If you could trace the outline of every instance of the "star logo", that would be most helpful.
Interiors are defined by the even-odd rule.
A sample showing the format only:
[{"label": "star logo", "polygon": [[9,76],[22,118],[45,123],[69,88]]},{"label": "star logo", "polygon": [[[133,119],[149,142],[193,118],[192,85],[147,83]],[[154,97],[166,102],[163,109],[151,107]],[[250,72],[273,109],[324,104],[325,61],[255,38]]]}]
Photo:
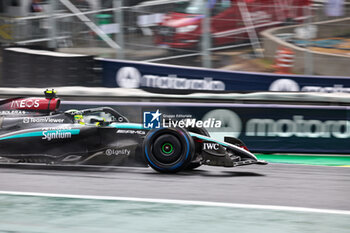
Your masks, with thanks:
[{"label": "star logo", "polygon": [[151,121],[152,122],[155,120],[159,121],[160,119],[159,118],[161,115],[161,113],[159,113],[159,108],[155,113],[151,113],[151,114],[153,117]]},{"label": "star logo", "polygon": [[160,128],[161,126],[161,117],[162,113],[159,112],[159,108],[156,112],[144,112],[143,115],[143,120],[144,128]]}]

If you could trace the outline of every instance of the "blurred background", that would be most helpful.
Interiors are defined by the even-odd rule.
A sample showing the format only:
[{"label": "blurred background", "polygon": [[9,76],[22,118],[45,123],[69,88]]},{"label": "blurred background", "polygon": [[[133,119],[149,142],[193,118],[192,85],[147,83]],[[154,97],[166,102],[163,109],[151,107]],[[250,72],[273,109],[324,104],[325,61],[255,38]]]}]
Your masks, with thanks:
[{"label": "blurred background", "polygon": [[[158,0],[8,0],[1,0],[0,5],[0,41],[2,49],[1,55],[3,61],[0,82],[0,86],[22,86],[31,83],[28,79],[34,79],[41,75],[38,70],[34,75],[30,70],[48,65],[46,59],[34,64],[32,59],[21,59],[5,48],[18,47],[92,56],[94,61],[87,58],[69,60],[76,68],[84,70],[76,75],[93,76],[92,85],[100,86],[101,68],[94,58],[102,58],[128,60],[186,66],[213,68],[226,70],[317,75],[347,76],[350,72],[348,66],[350,59],[350,0],[224,0],[188,0],[180,1]],[[63,70],[59,66],[67,67],[58,61],[52,69]],[[63,83],[57,82],[51,83],[57,85],[65,85],[66,80],[62,78]],[[70,70],[63,75],[74,75]],[[29,53],[21,50],[21,55]],[[16,84],[8,80],[16,80]]]},{"label": "blurred background", "polygon": [[[262,167],[243,168],[246,170],[226,171],[208,167],[178,176],[156,176],[148,170],[106,170],[102,173],[77,173],[75,168],[64,168],[60,171],[9,171],[1,168],[2,190],[120,196],[211,201],[273,205],[275,210],[276,205],[300,207],[310,213],[286,214],[280,211],[250,211],[239,208],[235,214],[226,210],[204,209],[196,216],[194,211],[200,208],[168,205],[140,206],[128,201],[130,207],[125,207],[118,202],[118,208],[105,201],[101,204],[60,198],[22,199],[0,195],[0,232],[56,232],[52,224],[69,232],[91,232],[95,229],[120,229],[133,218],[130,232],[145,232],[146,223],[154,225],[149,232],[180,230],[182,225],[186,232],[226,232],[241,228],[243,232],[257,232],[258,227],[269,226],[267,232],[349,232],[349,185],[350,147],[350,0],[79,0],[0,0],[0,100],[22,96],[43,96],[43,89],[54,88],[62,99],[61,110],[94,108],[104,106],[116,109],[133,123],[145,123],[144,112],[159,112],[164,115],[183,116],[204,121],[214,119],[221,122],[221,128],[207,127],[211,137],[222,140],[226,137],[240,138],[258,158],[273,163],[285,163]],[[12,113],[0,102],[0,133],[4,140],[8,131],[1,129],[4,117],[17,117],[18,112]],[[52,139],[53,150],[60,149],[61,145]],[[19,132],[17,125],[10,123],[10,129]],[[336,210],[346,210],[343,218]],[[121,163],[125,162],[123,157],[115,159]],[[202,222],[213,224],[213,230]],[[303,207],[322,209],[309,211]],[[301,164],[313,166],[296,166],[290,164]],[[19,106],[16,110],[27,110]]]}]

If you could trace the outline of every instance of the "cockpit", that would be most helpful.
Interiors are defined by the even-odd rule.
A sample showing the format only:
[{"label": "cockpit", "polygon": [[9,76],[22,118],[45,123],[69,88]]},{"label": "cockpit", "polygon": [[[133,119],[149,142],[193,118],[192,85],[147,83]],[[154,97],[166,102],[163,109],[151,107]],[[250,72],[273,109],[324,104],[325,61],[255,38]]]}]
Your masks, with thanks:
[{"label": "cockpit", "polygon": [[128,122],[128,119],[115,110],[111,108],[107,107],[102,107],[104,108],[97,108],[81,110],[69,110],[65,112],[65,114],[71,116],[71,117],[74,122],[75,123],[84,125],[84,124],[88,125],[107,126],[112,123],[123,123]]}]

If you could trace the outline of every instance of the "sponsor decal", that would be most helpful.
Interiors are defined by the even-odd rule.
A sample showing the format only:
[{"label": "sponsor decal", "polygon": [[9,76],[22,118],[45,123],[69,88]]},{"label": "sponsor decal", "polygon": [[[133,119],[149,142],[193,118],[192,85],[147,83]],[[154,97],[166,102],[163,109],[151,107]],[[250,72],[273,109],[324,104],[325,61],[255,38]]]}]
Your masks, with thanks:
[{"label": "sponsor decal", "polygon": [[177,127],[186,128],[190,127],[203,128],[201,127],[208,128],[220,128],[221,126],[221,121],[216,120],[213,118],[209,118],[204,121],[202,120],[198,120],[193,118],[191,119],[174,120],[168,119],[167,122],[164,118],[163,123],[163,127]]},{"label": "sponsor decal", "polygon": [[298,91],[305,92],[311,92],[332,93],[350,93],[350,88],[346,87],[343,86],[345,85],[339,84],[335,84],[332,86],[327,87],[317,86],[306,86],[300,87],[298,83],[296,81],[289,79],[279,79],[271,83],[269,89],[270,91],[289,92],[300,92]]},{"label": "sponsor decal", "polygon": [[128,130],[121,129],[119,130],[115,133],[120,134],[132,134],[145,135],[146,133],[145,131],[139,130],[132,130],[126,129]]},{"label": "sponsor decal", "polygon": [[242,129],[242,121],[238,115],[234,112],[230,110],[226,109],[218,109],[210,111],[203,116],[202,120],[205,121],[209,119],[215,119],[220,122],[221,122],[221,127],[217,127],[207,128],[211,136],[219,140],[223,141],[225,136],[229,136],[236,137],[238,138],[241,133]]},{"label": "sponsor decal", "polygon": [[346,138],[350,138],[350,121],[342,120],[330,120],[326,121],[314,120],[305,120],[303,115],[295,115],[290,119],[281,119],[277,120],[269,119],[250,119],[247,123],[245,136],[266,137],[290,137],[315,138],[330,138],[332,137],[342,139]]},{"label": "sponsor decal", "polygon": [[143,120],[144,128],[155,128],[166,127],[164,128],[172,127],[176,128],[174,127],[187,128],[192,127],[203,128],[201,127],[210,128],[220,128],[222,123],[214,118],[209,118],[205,120],[198,120],[194,118],[192,118],[192,115],[186,114],[178,114],[168,115],[160,113],[159,109],[155,112],[144,112],[143,116]]},{"label": "sponsor decal", "polygon": [[67,139],[72,137],[72,133],[68,131],[60,130],[56,130],[58,131],[44,131],[42,132],[43,136],[42,139],[45,140],[50,141],[54,139]]},{"label": "sponsor decal", "polygon": [[206,150],[218,150],[219,148],[219,144],[217,143],[203,143],[203,149]]},{"label": "sponsor decal", "polygon": [[192,118],[192,115],[190,114],[163,114],[161,115],[165,118]]},{"label": "sponsor decal", "polygon": [[63,123],[64,121],[64,119],[55,118],[43,117],[34,117],[36,118],[30,117],[26,117],[24,118],[23,119],[23,123]]},{"label": "sponsor decal", "polygon": [[213,138],[223,141],[225,136],[232,136],[238,138],[241,133],[248,137],[277,137],[286,138],[290,137],[309,138],[336,138],[341,139],[350,138],[350,121],[346,120],[328,120],[324,121],[312,119],[305,119],[305,116],[301,115],[294,115],[289,119],[252,118],[247,120],[246,124],[242,126],[242,121],[236,113],[230,110],[224,109],[219,109],[208,112],[203,118],[203,120],[210,118],[214,118],[222,122],[222,128],[209,128],[208,130]]},{"label": "sponsor decal", "polygon": [[13,108],[38,108],[40,106],[39,101],[40,100],[28,99],[25,99],[21,100],[16,100],[12,101],[10,107]]},{"label": "sponsor decal", "polygon": [[330,87],[312,86],[306,86],[302,87],[301,91],[304,92],[314,92],[331,93],[350,93],[350,88],[347,88],[342,85],[338,84],[336,84],[332,86],[334,87]]},{"label": "sponsor decal", "polygon": [[171,74],[167,76],[161,76],[157,75],[149,74],[142,75],[139,70],[134,67],[123,67],[118,70],[116,77],[116,81],[119,86],[123,88],[133,88],[146,87],[168,89],[182,89],[205,90],[225,90],[225,85],[223,81],[214,80],[210,77],[205,77],[202,79],[192,79],[180,77],[176,75]]},{"label": "sponsor decal", "polygon": [[133,67],[123,67],[117,72],[117,76],[116,80],[118,85],[123,88],[140,88],[141,74],[138,69],[137,69]]},{"label": "sponsor decal", "polygon": [[132,152],[128,149],[107,149],[105,152],[106,155],[109,156],[115,155],[116,156],[129,156],[131,153]]},{"label": "sponsor decal", "polygon": [[144,128],[152,128],[152,129],[156,128],[160,128],[161,126],[161,115],[163,115],[159,112],[159,108],[156,112],[144,112],[143,115],[143,122]]},{"label": "sponsor decal", "polygon": [[289,92],[296,92],[300,91],[300,87],[299,87],[298,83],[293,80],[289,79],[277,79],[279,80],[274,81],[270,86],[269,90],[272,91]]},{"label": "sponsor decal", "polygon": [[72,135],[78,135],[80,134],[80,130],[78,129],[73,129],[71,130],[55,130],[51,131],[47,130],[41,131],[30,132],[18,134],[9,135],[9,136],[0,137],[0,140],[6,140],[11,139],[24,138],[41,137],[41,139],[50,141],[53,139],[60,139],[71,138]]},{"label": "sponsor decal", "polygon": [[10,114],[22,115],[26,114],[26,111],[14,110],[3,110],[5,111],[0,111],[0,115],[12,115]]},{"label": "sponsor decal", "polygon": [[43,131],[54,130],[69,130],[73,128],[69,126],[59,126],[57,127],[48,127],[42,128]]}]

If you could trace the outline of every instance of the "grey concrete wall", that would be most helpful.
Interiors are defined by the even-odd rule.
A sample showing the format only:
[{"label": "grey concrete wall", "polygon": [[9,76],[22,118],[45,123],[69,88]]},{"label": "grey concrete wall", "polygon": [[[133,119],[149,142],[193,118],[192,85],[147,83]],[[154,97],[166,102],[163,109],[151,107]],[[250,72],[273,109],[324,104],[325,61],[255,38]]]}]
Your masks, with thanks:
[{"label": "grey concrete wall", "polygon": [[[295,60],[293,70],[293,72],[303,74],[305,71],[305,64],[307,64],[306,58],[312,56],[312,64],[314,72],[313,74],[319,75],[340,76],[350,76],[350,56],[346,56],[326,53],[318,52],[312,52],[303,48],[295,46],[280,39],[275,36],[276,34],[289,33],[294,33],[294,31],[297,26],[286,26],[288,27],[283,27],[271,29],[262,32],[264,51],[265,56],[272,59],[275,55],[277,48],[282,47],[287,47],[292,49],[295,53]],[[317,36],[319,38],[325,38],[343,36],[350,36],[350,16],[349,18],[339,19],[315,23],[318,29]]]}]

